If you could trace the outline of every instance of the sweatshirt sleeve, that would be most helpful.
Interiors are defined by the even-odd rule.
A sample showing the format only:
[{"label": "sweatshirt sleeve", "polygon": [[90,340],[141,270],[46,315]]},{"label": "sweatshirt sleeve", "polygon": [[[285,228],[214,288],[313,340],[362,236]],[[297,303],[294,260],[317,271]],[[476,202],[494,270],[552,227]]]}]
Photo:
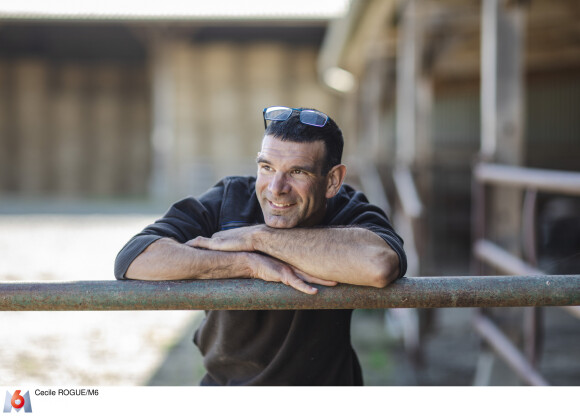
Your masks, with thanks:
[{"label": "sweatshirt sleeve", "polygon": [[399,259],[400,270],[399,277],[403,277],[407,269],[407,260],[403,245],[403,240],[396,232],[392,226],[388,216],[378,207],[368,202],[366,196],[348,186],[343,185],[340,193],[331,204],[334,210],[334,216],[330,221],[330,225],[350,225],[365,228],[373,232],[383,239],[396,253]]},{"label": "sweatshirt sleeve", "polygon": [[162,218],[144,228],[141,232],[132,237],[124,246],[116,256],[114,267],[114,274],[117,280],[124,280],[127,270],[133,261],[151,244],[161,238],[171,238],[179,242],[184,243],[198,236],[211,237],[217,230],[218,217],[225,185],[221,182],[198,199],[191,197],[186,198],[172,205]]}]

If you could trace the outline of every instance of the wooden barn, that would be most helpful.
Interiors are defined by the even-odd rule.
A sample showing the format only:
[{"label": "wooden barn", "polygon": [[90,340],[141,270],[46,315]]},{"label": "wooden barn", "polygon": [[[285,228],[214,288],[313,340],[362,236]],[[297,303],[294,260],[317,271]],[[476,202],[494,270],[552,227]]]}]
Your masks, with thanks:
[{"label": "wooden barn", "polygon": [[[351,118],[348,136],[354,138],[359,171],[367,176],[368,166],[373,166],[388,193],[392,215],[405,238],[411,276],[494,274],[518,275],[579,273],[580,265],[580,5],[577,1],[517,0],[486,0],[478,1],[426,0],[390,1],[353,1],[346,17],[331,23],[320,54],[318,70],[320,78],[343,93],[340,110]],[[515,372],[519,381],[528,384],[548,383],[537,370],[543,338],[542,330],[544,319],[538,308],[497,312],[508,337],[497,331],[485,310],[474,317],[474,329]],[[492,377],[493,356],[482,352],[477,366],[476,383],[499,382]],[[421,337],[422,311],[409,339],[410,350],[418,360],[425,345]],[[509,346],[508,338],[521,347],[522,354]],[[578,307],[566,310],[580,317]]]},{"label": "wooden barn", "polygon": [[[171,1],[159,8],[96,11],[88,6],[52,12],[0,4],[0,201],[132,201],[163,206],[182,196],[199,194],[225,175],[252,174],[263,131],[262,108],[269,105],[316,107],[334,117],[345,133],[348,180],[388,211],[405,240],[410,276],[572,274],[580,270],[580,2],[574,0],[354,0],[310,2],[299,0],[246,10],[233,0],[229,9],[217,11],[209,4],[193,2],[186,11],[175,11]],[[526,354],[517,356],[519,379],[528,384],[545,383],[535,367],[541,335],[541,315],[532,307],[525,310],[522,343]],[[491,336],[483,313],[473,324],[492,349],[498,336]],[[487,383],[485,365],[485,356],[478,364],[478,381]],[[414,354],[420,355],[420,325],[415,327]],[[577,308],[567,311],[580,316]]]},{"label": "wooden barn", "polygon": [[[450,267],[448,273],[465,272],[470,249],[471,192],[472,168],[477,160],[535,168],[576,171],[580,169],[580,26],[580,5],[575,1],[429,1],[354,1],[347,17],[331,24],[319,61],[320,79],[337,68],[347,70],[357,87],[345,93],[340,107],[354,119],[348,136],[357,139],[358,155],[378,166],[386,182],[397,176],[395,167],[409,169],[416,185],[418,201],[423,207],[420,240],[422,251],[421,274],[446,274],[445,267]],[[519,195],[504,196],[505,205],[491,226],[509,230],[499,239],[514,240],[519,229]]]},{"label": "wooden barn", "polygon": [[262,108],[269,105],[314,106],[334,115],[338,106],[337,95],[317,81],[316,62],[328,21],[346,10],[347,2],[297,8],[281,5],[264,9],[232,7],[224,10],[210,5],[190,5],[184,11],[171,4],[159,10],[124,11],[121,5],[95,12],[95,7],[73,11],[23,11],[5,6],[0,8],[0,193],[4,197],[137,198],[166,202],[179,196],[200,193],[224,175],[255,172],[255,157],[263,133]]}]

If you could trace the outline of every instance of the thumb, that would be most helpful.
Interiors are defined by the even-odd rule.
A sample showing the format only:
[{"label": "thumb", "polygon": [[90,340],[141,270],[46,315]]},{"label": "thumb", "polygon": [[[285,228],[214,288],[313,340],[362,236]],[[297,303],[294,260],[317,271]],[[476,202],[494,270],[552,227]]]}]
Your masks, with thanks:
[{"label": "thumb", "polygon": [[199,236],[195,238],[186,242],[185,244],[192,247],[201,248],[208,248],[210,240],[211,239]]}]

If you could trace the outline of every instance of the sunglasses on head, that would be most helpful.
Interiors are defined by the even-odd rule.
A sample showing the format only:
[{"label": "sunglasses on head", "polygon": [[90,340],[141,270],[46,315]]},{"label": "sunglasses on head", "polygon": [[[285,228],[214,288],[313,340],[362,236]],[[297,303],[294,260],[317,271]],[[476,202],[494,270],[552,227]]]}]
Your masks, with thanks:
[{"label": "sunglasses on head", "polygon": [[263,108],[263,114],[265,129],[267,126],[267,120],[274,121],[283,121],[289,119],[295,110],[300,113],[300,121],[304,124],[317,127],[324,127],[328,120],[328,116],[320,111],[307,109],[301,109],[278,106],[271,107]]}]

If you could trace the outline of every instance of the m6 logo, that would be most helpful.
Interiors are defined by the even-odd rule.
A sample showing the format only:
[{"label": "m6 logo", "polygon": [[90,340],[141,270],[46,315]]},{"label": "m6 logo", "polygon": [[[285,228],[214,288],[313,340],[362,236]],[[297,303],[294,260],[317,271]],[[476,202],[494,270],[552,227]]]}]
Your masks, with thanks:
[{"label": "m6 logo", "polygon": [[32,411],[31,403],[30,399],[30,395],[28,391],[23,395],[20,394],[22,390],[16,390],[12,396],[7,390],[5,400],[3,413],[10,413],[14,409],[18,412],[23,408],[25,413],[31,413]]}]

